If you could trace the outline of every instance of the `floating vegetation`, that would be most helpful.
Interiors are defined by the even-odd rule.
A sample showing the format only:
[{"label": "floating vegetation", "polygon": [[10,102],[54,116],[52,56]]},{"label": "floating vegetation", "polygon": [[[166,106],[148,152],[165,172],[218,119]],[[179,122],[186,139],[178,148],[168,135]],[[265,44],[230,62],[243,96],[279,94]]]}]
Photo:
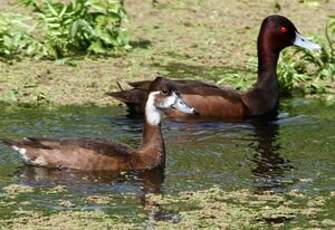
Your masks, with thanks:
[{"label": "floating vegetation", "polygon": [[7,186],[3,188],[2,188],[7,194],[11,195],[15,195],[23,193],[29,193],[34,192],[34,189],[32,187],[24,185],[14,184],[10,184],[12,185]]}]

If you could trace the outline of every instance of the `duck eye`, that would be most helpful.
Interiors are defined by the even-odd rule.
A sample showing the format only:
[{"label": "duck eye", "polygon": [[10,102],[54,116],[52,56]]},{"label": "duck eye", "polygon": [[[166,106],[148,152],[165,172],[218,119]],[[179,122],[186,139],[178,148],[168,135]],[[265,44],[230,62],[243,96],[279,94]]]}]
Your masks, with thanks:
[{"label": "duck eye", "polygon": [[286,28],[287,27],[281,26],[279,30],[280,32],[285,33],[289,30]]},{"label": "duck eye", "polygon": [[164,87],[161,91],[163,95],[167,95],[168,94],[168,90],[165,88]]}]

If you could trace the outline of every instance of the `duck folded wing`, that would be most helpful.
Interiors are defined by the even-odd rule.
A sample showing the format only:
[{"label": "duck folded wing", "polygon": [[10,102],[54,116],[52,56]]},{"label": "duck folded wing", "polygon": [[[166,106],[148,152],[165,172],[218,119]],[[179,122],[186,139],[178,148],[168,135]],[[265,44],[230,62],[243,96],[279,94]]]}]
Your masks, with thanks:
[{"label": "duck folded wing", "polygon": [[39,150],[37,149],[46,150],[69,150],[78,151],[78,149],[94,151],[96,153],[110,156],[119,155],[126,155],[133,151],[128,147],[128,146],[111,142],[110,140],[104,139],[91,139],[87,138],[77,139],[62,139],[42,138],[38,138],[28,137],[21,141],[7,140],[3,140],[3,143],[9,146],[13,147],[15,146],[21,148],[26,148],[32,150]]},{"label": "duck folded wing", "polygon": [[[201,116],[197,116],[184,114],[173,109],[165,110],[165,113],[170,119],[177,120],[191,121],[192,119],[207,118],[221,119],[224,118],[234,119],[237,117],[242,117],[246,112],[240,93],[229,87],[221,87],[199,81],[189,80],[175,80],[177,81],[172,81],[174,86],[187,104],[195,108]],[[129,114],[139,115],[144,114],[144,106],[146,97],[151,81],[139,81],[128,83],[135,88],[128,90],[123,90],[119,92],[111,93],[109,95],[123,102],[127,105]]]},{"label": "duck folded wing", "polygon": [[[175,80],[173,82],[179,93],[184,94],[200,95],[207,96],[229,96],[239,98],[240,94],[232,88],[224,86],[225,87],[221,87],[207,83],[201,82],[202,81],[190,80]],[[133,90],[137,90],[143,92],[147,91],[151,82],[152,81],[135,81],[137,82],[132,82],[128,83],[129,85],[133,87],[133,89],[125,91],[129,96],[128,98],[131,99],[130,95],[134,95],[135,94],[130,92]],[[123,92],[121,91],[122,92],[110,93],[108,94],[110,95],[119,93]],[[141,100],[141,98],[137,97],[136,98],[137,101]]]},{"label": "duck folded wing", "polygon": [[128,155],[133,152],[133,150],[127,146],[122,144],[112,143],[111,141],[104,139],[85,139],[87,140],[80,139],[82,140],[77,140],[79,146],[85,149],[94,150],[96,153],[105,155],[109,156],[124,155]]},{"label": "duck folded wing", "polygon": [[180,93],[182,94],[189,95],[210,96],[217,96],[226,97],[232,99],[240,99],[240,94],[236,91],[233,89],[229,87],[220,87],[198,81],[186,81],[188,82],[181,81],[180,83],[177,81],[178,82],[176,86]]},{"label": "duck folded wing", "polygon": [[132,166],[133,162],[129,160],[134,152],[133,150],[124,145],[112,143],[108,140],[102,139],[62,139],[58,140],[54,139],[38,138],[27,138],[21,141],[11,141],[7,140],[2,142],[11,147],[20,154],[25,163],[30,165],[61,169],[65,168],[69,168],[83,170],[116,170],[114,171],[125,169]]},{"label": "duck folded wing", "polygon": [[29,146],[33,148],[48,149],[53,149],[52,146],[52,145],[40,142],[42,141],[36,138],[28,137],[30,138],[23,138],[25,139],[21,141],[9,140],[2,140],[3,143],[9,146],[13,147],[15,147],[13,146],[22,148],[28,146]]}]

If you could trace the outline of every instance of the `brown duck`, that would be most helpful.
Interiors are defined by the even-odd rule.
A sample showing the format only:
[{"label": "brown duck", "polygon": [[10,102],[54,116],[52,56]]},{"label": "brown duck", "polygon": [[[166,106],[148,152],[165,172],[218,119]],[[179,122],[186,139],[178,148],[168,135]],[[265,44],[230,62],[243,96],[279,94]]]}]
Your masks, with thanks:
[{"label": "brown duck", "polygon": [[21,141],[6,140],[2,141],[21,154],[26,164],[51,168],[60,168],[58,169],[68,168],[80,170],[109,170],[116,171],[139,170],[144,170],[163,167],[165,162],[165,153],[164,142],[161,130],[162,111],[173,108],[183,113],[187,113],[191,114],[196,113],[196,110],[184,103],[177,90],[171,82],[171,81],[160,78],[156,78],[149,86],[145,107],[145,119],[142,142],[138,149],[132,149],[125,145],[117,144],[105,139],[65,139],[27,138]]},{"label": "brown duck", "polygon": [[[200,114],[196,116],[182,113],[173,109],[166,110],[166,114],[170,119],[185,120],[201,119],[202,120],[241,120],[247,117],[268,114],[277,111],[279,99],[279,85],[276,74],[276,69],[280,51],[286,47],[294,45],[313,50],[319,50],[320,46],[309,41],[302,37],[292,22],[283,16],[273,15],[265,18],[262,23],[257,42],[258,54],[258,78],[255,86],[246,92],[239,92],[231,89],[204,83],[199,81],[177,80],[173,81],[174,86],[177,88],[185,102],[196,109]],[[117,92],[107,93],[111,96],[123,102],[128,106],[131,113],[140,114],[144,113],[146,94],[151,81],[141,81],[129,83],[133,88],[128,90]]]}]

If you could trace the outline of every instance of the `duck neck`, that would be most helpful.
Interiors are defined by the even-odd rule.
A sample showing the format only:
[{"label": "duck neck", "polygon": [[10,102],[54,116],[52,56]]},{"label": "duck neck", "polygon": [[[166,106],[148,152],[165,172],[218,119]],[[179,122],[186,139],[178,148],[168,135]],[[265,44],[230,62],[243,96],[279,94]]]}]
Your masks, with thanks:
[{"label": "duck neck", "polygon": [[279,84],[277,79],[276,72],[277,64],[280,50],[274,49],[269,41],[269,39],[261,33],[258,39],[258,78],[255,86],[243,96],[243,100],[247,107],[249,111],[249,115],[260,115],[270,113],[277,111],[278,104],[279,100]]},{"label": "duck neck", "polygon": [[148,98],[145,109],[145,120],[143,134],[142,138],[142,142],[138,152],[145,165],[149,165],[147,166],[151,168],[153,163],[155,167],[164,166],[165,164],[165,148],[164,141],[162,136],[161,127],[161,119],[162,115],[161,112],[156,109],[153,105],[153,99]]},{"label": "duck neck", "polygon": [[276,73],[277,66],[279,55],[279,51],[272,48],[269,43],[265,42],[264,42],[262,38],[259,38],[258,45],[258,77],[256,85],[260,88],[264,89],[265,90],[271,90],[279,91],[278,83]]}]

